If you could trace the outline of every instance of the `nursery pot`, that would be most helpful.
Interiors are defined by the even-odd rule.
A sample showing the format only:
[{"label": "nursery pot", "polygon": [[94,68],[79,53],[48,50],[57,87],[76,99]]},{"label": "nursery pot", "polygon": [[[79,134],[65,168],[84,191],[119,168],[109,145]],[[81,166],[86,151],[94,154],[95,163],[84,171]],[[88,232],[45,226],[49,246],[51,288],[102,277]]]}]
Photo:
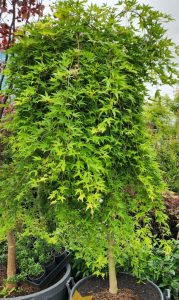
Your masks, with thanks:
[{"label": "nursery pot", "polygon": [[[140,300],[164,300],[164,297],[161,291],[158,287],[157,285],[150,281],[149,280],[144,283],[138,283],[136,279],[131,275],[126,273],[118,273],[117,279],[118,283],[118,288],[121,289],[129,289],[135,292],[140,298]],[[67,283],[67,286],[69,294],[69,300],[72,300],[74,294],[76,290],[83,296],[93,295],[94,294],[101,291],[109,288],[108,278],[105,278],[93,276],[89,276],[89,277],[84,278],[79,281],[73,286],[73,282],[71,282],[71,278]]]},{"label": "nursery pot", "polygon": [[[71,272],[71,267],[69,264],[66,266],[66,270],[64,276],[57,282],[51,286],[38,292],[32,294],[10,298],[6,298],[8,300],[66,300],[68,296],[68,293],[66,285],[68,280],[69,280]],[[0,298],[0,299],[4,299],[4,298]]]},{"label": "nursery pot", "polygon": [[61,253],[56,254],[55,257],[56,264],[58,264],[68,256],[69,252],[69,250],[68,252],[65,248]]},{"label": "nursery pot", "polygon": [[54,270],[56,266],[56,263],[55,258],[51,258],[53,259],[48,263],[44,265],[44,267],[48,273]]},{"label": "nursery pot", "polygon": [[28,276],[28,280],[31,282],[35,282],[37,284],[43,280],[45,277],[46,275],[45,268],[44,271],[41,275],[37,276]]}]

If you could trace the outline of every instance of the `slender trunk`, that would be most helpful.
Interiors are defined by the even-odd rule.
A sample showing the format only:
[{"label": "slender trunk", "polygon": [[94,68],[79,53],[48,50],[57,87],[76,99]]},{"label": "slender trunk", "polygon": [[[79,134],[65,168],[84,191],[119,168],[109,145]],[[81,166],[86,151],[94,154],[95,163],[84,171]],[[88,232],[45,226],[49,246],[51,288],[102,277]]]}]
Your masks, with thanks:
[{"label": "slender trunk", "polygon": [[7,280],[6,287],[9,291],[10,290],[16,287],[16,283],[14,282],[11,283],[10,281],[12,278],[12,282],[16,274],[16,248],[15,239],[13,231],[9,231],[7,235],[8,250],[7,267]]},{"label": "slender trunk", "polygon": [[109,234],[108,239],[108,259],[109,277],[109,292],[113,294],[117,294],[118,290],[117,283],[116,270],[115,265],[114,248],[114,240],[111,234]]}]

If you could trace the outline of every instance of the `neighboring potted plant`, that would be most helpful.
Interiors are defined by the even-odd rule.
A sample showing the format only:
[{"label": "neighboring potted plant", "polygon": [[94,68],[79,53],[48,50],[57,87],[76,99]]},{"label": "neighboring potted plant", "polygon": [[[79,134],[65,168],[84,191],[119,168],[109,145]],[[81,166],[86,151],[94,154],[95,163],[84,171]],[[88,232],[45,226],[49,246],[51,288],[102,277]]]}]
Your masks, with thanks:
[{"label": "neighboring potted plant", "polygon": [[35,266],[33,266],[33,268],[31,272],[29,273],[28,277],[30,280],[31,281],[36,282],[34,283],[39,283],[45,276],[45,270],[46,269],[42,268],[42,266],[38,264]]},{"label": "neighboring potted plant", "polygon": [[[5,298],[9,300],[17,299],[18,300],[23,300],[27,299],[32,300],[40,300],[42,299],[46,300],[50,299],[55,300],[57,299],[64,300],[67,298],[67,290],[66,285],[70,277],[71,272],[71,268],[69,264],[65,267],[63,274],[61,278],[57,278],[55,283],[46,288],[41,290],[37,289],[32,292],[22,296],[14,296],[14,292],[16,292],[16,295],[18,295],[18,289],[17,291],[14,289],[10,291],[8,291],[5,289],[2,290],[0,295],[0,299],[4,299]],[[19,291],[21,294],[22,295],[22,291]]]},{"label": "neighboring potted plant", "polygon": [[179,276],[179,269],[178,265],[179,255],[179,242],[178,240],[170,239],[170,243],[172,250],[170,253],[166,253],[162,248],[156,248],[155,246],[152,252],[152,256],[151,256],[146,270],[143,271],[147,274],[147,277],[154,281],[163,289],[169,289],[171,294],[172,299],[178,300],[178,296]]},{"label": "neighboring potted plant", "polygon": [[[27,28],[26,37],[21,32],[22,38],[9,52],[11,57],[8,62],[7,79],[14,86],[6,92],[14,96],[16,111],[7,127],[14,134],[8,141],[12,151],[15,174],[21,174],[21,185],[17,191],[16,199],[21,202],[25,194],[36,193],[44,184],[44,198],[48,208],[54,208],[52,215],[56,224],[55,234],[60,238],[63,244],[76,252],[76,256],[85,260],[87,265],[95,275],[105,274],[105,267],[108,266],[109,280],[109,293],[118,295],[116,264],[124,265],[130,260],[133,274],[139,276],[141,270],[145,268],[155,238],[152,234],[151,219],[155,218],[156,222],[165,226],[166,222],[162,193],[164,187],[154,154],[150,147],[142,117],[142,106],[147,92],[146,83],[155,84],[159,82],[171,84],[175,82],[175,69],[171,59],[172,42],[164,36],[166,31],[161,24],[164,20],[169,21],[169,17],[145,5],[139,5],[135,0],[120,1],[118,8],[100,7],[93,5],[87,7],[84,1],[59,1],[53,19],[48,19]],[[128,22],[124,25],[126,18]]]},{"label": "neighboring potted plant", "polygon": [[[59,264],[54,266],[53,270],[49,271],[45,268],[42,267],[41,263],[46,261],[46,259],[49,259],[49,252],[51,255],[50,247],[45,241],[39,238],[35,238],[35,242],[32,243],[32,236],[29,237],[25,236],[17,235],[16,239],[17,241],[16,251],[16,255],[17,275],[11,279],[8,283],[17,285],[17,287],[10,290],[4,288],[0,290],[0,299],[4,296],[9,299],[48,299],[50,294],[51,299],[66,299],[67,295],[67,291],[66,284],[70,276],[71,272],[71,268],[68,262],[70,261],[65,258],[65,262],[61,268]],[[4,266],[6,265],[6,257],[5,257],[7,250],[2,243],[2,248],[1,259]],[[0,266],[0,270],[3,274],[4,267]],[[0,279],[0,284],[3,284],[1,274]],[[66,250],[66,256],[69,254]],[[41,258],[39,259],[39,254],[41,254]],[[64,257],[64,250],[62,254]],[[26,278],[28,275],[28,281]]]},{"label": "neighboring potted plant", "polygon": [[[17,237],[17,249],[16,253],[17,261],[19,272],[24,279],[27,277],[33,282],[38,283],[46,276],[45,268],[45,264],[49,264],[49,260],[54,260],[53,256],[51,256],[51,250],[52,246],[47,243],[46,241],[41,238],[32,236],[24,236],[19,234]],[[55,269],[55,264],[54,267]]]}]

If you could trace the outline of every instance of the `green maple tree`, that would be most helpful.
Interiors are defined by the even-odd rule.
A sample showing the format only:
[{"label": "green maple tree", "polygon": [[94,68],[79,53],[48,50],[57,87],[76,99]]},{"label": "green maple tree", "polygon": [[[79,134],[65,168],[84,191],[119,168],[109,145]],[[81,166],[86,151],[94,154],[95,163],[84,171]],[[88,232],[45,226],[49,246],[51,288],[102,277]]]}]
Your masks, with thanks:
[{"label": "green maple tree", "polygon": [[[111,8],[106,5],[99,7],[95,5],[86,6],[86,1],[59,1],[55,9],[53,17],[26,28],[26,33],[9,52],[10,57],[6,73],[7,81],[14,86],[6,92],[12,95],[15,105],[15,114],[11,116],[12,120],[6,126],[13,134],[9,139],[9,146],[11,150],[14,173],[10,176],[19,183],[19,175],[22,183],[14,190],[12,203],[21,207],[24,200],[34,196],[34,201],[45,201],[48,210],[54,206],[51,217],[56,221],[56,233],[68,248],[74,250],[77,256],[85,259],[86,263],[96,274],[100,274],[107,264],[109,268],[110,291],[117,294],[116,263],[123,265],[130,258],[134,274],[138,275],[152,247],[153,240],[151,224],[152,215],[159,223],[165,225],[166,219],[161,195],[164,187],[159,169],[146,135],[142,117],[143,102],[147,93],[146,82],[155,83],[159,81],[166,84],[174,84],[176,74],[175,65],[172,61],[171,48],[175,46],[170,39],[165,36],[165,29],[161,26],[164,20],[169,21],[170,17],[153,9],[147,5],[139,5],[135,0],[120,1],[117,7]],[[1,182],[1,199],[5,198],[11,200],[6,179]],[[43,196],[35,197],[40,189]]]}]

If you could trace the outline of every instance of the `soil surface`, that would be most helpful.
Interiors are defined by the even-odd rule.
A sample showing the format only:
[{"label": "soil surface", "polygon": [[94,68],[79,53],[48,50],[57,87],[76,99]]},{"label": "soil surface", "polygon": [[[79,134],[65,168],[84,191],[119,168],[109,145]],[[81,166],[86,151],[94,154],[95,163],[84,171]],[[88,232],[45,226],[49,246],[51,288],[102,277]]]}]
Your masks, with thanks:
[{"label": "soil surface", "polygon": [[94,293],[93,300],[140,300],[139,296],[135,294],[132,290],[128,289],[120,289],[118,294],[116,295],[112,295],[107,289],[95,294]]},{"label": "soil surface", "polygon": [[[40,290],[44,290],[37,287],[35,286],[25,281],[23,282],[19,282],[18,285],[17,289],[6,296],[11,298],[21,296],[27,295],[39,292]],[[6,267],[2,265],[0,265],[0,291],[1,292],[2,288],[3,290],[4,284],[4,280],[6,277]],[[66,269],[63,269],[58,277],[54,280],[47,286],[45,288],[52,286],[54,284],[63,277],[66,271]],[[1,299],[3,299],[3,298],[0,293],[0,300]]]},{"label": "soil surface", "polygon": [[[36,287],[26,282],[20,282],[18,285],[17,290],[10,293],[11,294],[6,296],[9,297],[15,297],[25,295],[31,294],[39,291],[39,288]],[[4,285],[4,281],[6,277],[6,267],[2,265],[0,265],[0,292],[1,292],[2,288],[3,290]],[[2,299],[1,297],[2,297],[0,293],[0,295],[0,299]]]},{"label": "soil surface", "polygon": [[[105,292],[109,289],[108,278],[103,279],[100,277],[91,277],[84,281],[78,286],[77,287],[78,292],[83,296],[93,295],[94,300],[100,300],[98,299],[105,300],[160,300],[160,296],[159,293],[152,284],[148,283],[138,283],[136,279],[132,276],[128,274],[122,273],[121,272],[118,276],[118,287],[120,291],[116,298],[113,298],[114,296]],[[123,294],[125,289],[125,295],[126,298],[127,296],[128,293],[128,298],[125,299]],[[107,295],[104,297],[101,295],[105,295],[105,294]],[[138,298],[132,298],[130,297],[135,297],[134,296]],[[132,290],[133,294],[130,294]],[[97,295],[99,294],[100,296]]]},{"label": "soil surface", "polygon": [[10,298],[21,296],[27,295],[35,293],[39,291],[39,288],[35,286],[33,286],[30,284],[26,282],[20,282],[18,285],[17,290],[14,291],[10,293],[11,294],[6,297],[12,297]]},{"label": "soil surface", "polygon": [[1,290],[3,286],[3,281],[5,277],[6,279],[6,268],[2,265],[0,265],[0,290]]}]

